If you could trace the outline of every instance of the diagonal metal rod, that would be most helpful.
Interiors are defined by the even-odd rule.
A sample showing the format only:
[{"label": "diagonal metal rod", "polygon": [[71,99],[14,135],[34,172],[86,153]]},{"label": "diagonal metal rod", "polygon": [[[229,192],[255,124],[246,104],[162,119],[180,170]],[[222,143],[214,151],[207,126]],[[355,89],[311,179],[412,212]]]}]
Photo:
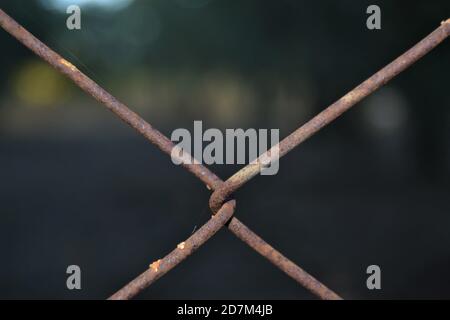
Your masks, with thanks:
[{"label": "diagonal metal rod", "polygon": [[235,210],[235,201],[233,200],[224,204],[218,212],[218,214],[214,216],[195,233],[185,241],[181,243],[170,253],[162,259],[156,261],[151,264],[149,269],[144,272],[133,280],[127,285],[118,291],[109,298],[111,300],[126,300],[133,297],[169,271],[185,259],[212,237],[216,233],[230,220]]},{"label": "diagonal metal rod", "polygon": [[[154,128],[143,119],[85,75],[72,64],[53,51],[0,9],[0,26],[36,54],[77,84],[83,90],[103,104],[125,122],[135,129],[164,152],[170,155],[174,144],[160,132]],[[233,217],[228,228],[232,232],[252,248],[258,248],[258,252],[288,275],[315,295],[322,299],[341,299],[338,295],[307,273],[265,242],[235,217]],[[197,164],[184,166],[214,191],[224,182],[204,166]],[[125,297],[130,298],[137,294],[156,280],[151,277],[138,277],[140,281],[137,290],[129,291],[133,293]],[[134,282],[128,285],[134,286]]]},{"label": "diagonal metal rod", "polygon": [[238,189],[258,174],[261,170],[263,164],[271,160],[276,161],[327,125],[353,106],[385,84],[417,61],[446,39],[450,34],[450,19],[446,19],[439,27],[410,49],[338,100],[317,115],[258,158],[255,164],[250,164],[243,168],[233,175],[216,189],[213,193],[210,199],[210,206],[213,212],[216,212],[223,202]]}]

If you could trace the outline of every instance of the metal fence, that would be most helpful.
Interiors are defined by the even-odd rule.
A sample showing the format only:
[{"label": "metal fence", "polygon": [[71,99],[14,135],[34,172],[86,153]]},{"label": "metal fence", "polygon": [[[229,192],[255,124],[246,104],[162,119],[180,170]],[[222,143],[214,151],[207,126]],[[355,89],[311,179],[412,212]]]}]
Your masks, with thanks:
[{"label": "metal fence", "polygon": [[[182,163],[182,165],[199,179],[212,191],[209,204],[213,214],[210,220],[163,258],[152,263],[149,268],[111,296],[109,299],[131,299],[168,272],[194,252],[224,226],[245,243],[320,299],[338,300],[342,298],[274,248],[257,235],[234,216],[236,203],[232,196],[234,192],[259,173],[267,161],[276,161],[334,120],[350,108],[388,82],[417,61],[446,39],[450,34],[450,19],[442,22],[439,27],[410,49],[335,102],[259,157],[258,161],[246,166],[224,181],[203,165]],[[174,145],[169,139],[92,80],[70,63],[48,47],[0,9],[0,26],[36,54],[74,82],[82,89],[101,103],[154,144],[163,152],[170,155]],[[274,148],[278,148],[278,152],[274,152]]]}]

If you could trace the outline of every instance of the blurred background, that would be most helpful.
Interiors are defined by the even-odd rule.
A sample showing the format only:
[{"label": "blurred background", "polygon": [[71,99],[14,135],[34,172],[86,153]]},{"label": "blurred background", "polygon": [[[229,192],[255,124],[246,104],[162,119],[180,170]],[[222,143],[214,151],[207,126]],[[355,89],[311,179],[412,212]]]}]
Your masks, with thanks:
[{"label": "blurred background", "polygon": [[[423,38],[450,16],[449,1],[390,1],[208,0],[2,0],[0,7],[20,23],[165,134],[177,128],[193,129],[193,120],[202,120],[205,128],[279,128],[282,138]],[[203,184],[92,99],[26,49],[4,31],[0,31],[0,298],[61,299],[104,299],[147,268],[150,263],[162,257],[210,218],[208,203],[210,193]],[[260,236],[342,296],[351,299],[450,298],[450,176],[449,45],[448,41],[281,160],[278,175],[256,177],[236,194],[238,205],[236,215]],[[310,299],[314,297],[224,229],[196,253],[140,295],[141,299],[200,298]],[[381,6],[383,29],[374,31],[366,29],[366,7],[372,3]],[[382,269],[382,290],[369,291],[366,287],[366,268],[375,263]],[[66,268],[73,263],[82,269],[82,291],[66,289]],[[68,4],[78,4],[82,11],[80,31],[69,31],[66,26]],[[241,166],[217,166],[211,168],[225,179]]]}]

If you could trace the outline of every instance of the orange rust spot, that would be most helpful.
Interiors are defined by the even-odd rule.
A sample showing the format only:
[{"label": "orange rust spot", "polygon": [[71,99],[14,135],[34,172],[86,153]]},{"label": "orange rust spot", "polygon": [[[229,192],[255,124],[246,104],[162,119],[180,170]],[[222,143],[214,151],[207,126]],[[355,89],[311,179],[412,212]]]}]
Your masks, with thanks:
[{"label": "orange rust spot", "polygon": [[156,261],[151,264],[150,265],[149,267],[155,272],[157,272],[160,266],[161,260],[162,259],[160,259]]},{"label": "orange rust spot", "polygon": [[73,64],[66,60],[62,58],[59,62],[65,66],[69,68],[73,71],[76,71],[77,69]]},{"label": "orange rust spot", "polygon": [[182,242],[178,244],[177,247],[178,249],[183,250],[185,247],[185,242]]}]

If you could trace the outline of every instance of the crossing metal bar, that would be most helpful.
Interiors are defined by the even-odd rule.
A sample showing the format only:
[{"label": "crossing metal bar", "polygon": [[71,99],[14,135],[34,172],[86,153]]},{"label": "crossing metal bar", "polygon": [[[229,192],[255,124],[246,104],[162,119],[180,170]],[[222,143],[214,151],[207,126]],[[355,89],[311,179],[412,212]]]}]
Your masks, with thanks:
[{"label": "crossing metal bar", "polygon": [[[438,28],[409,50],[334,103],[272,148],[267,152],[259,157],[259,164],[246,166],[224,182],[216,175],[207,168],[199,164],[191,164],[181,161],[183,166],[203,182],[213,191],[210,201],[210,207],[215,215],[190,237],[165,257],[152,263],[148,269],[113,295],[109,299],[129,299],[135,296],[180,263],[207,241],[219,230],[225,225],[236,236],[316,296],[322,299],[340,300],[342,298],[280,253],[233,216],[235,209],[235,200],[225,201],[240,187],[260,172],[261,168],[261,163],[265,163],[269,160],[276,161],[338,117],[343,113],[413,64],[447,38],[450,33],[450,20],[446,20]],[[82,89],[101,103],[136,130],[166,154],[171,155],[174,144],[169,139],[92,80],[85,75],[72,64],[45,45],[0,9],[0,26],[32,51],[70,79]],[[279,149],[278,153],[274,152],[275,148]]]},{"label": "crossing metal bar", "polygon": [[[169,139],[139,116],[80,71],[71,63],[52,50],[0,9],[0,26],[37,55],[70,79],[82,89],[101,103],[158,147],[163,152],[170,155],[174,145]],[[298,266],[296,272],[292,272],[292,267],[294,263],[286,258],[269,244],[260,242],[260,238],[234,216],[229,224],[240,228],[228,229],[253,248],[263,245],[270,248],[270,254],[261,247],[258,252],[292,278],[309,290],[313,294],[322,299],[340,299],[340,297]],[[200,164],[186,164],[182,162],[185,168],[195,175],[211,189],[215,190],[223,181],[208,169]],[[126,298],[131,298],[160,277],[148,276],[139,277],[139,286],[135,286],[136,281],[129,284],[135,288],[126,295],[117,295]],[[183,260],[179,259],[170,269]],[[239,235],[236,230],[240,230]]]},{"label": "crossing metal bar", "polygon": [[262,165],[268,161],[276,161],[283,156],[309,138],[353,106],[388,82],[400,73],[412,65],[446,39],[450,34],[450,18],[441,23],[439,27],[426,37],[392,62],[380,70],[335,102],[314,117],[309,121],[285,138],[279,143],[260,156],[256,164],[250,164],[238,171],[222,184],[213,193],[210,199],[210,206],[213,212],[216,212],[223,202],[238,189],[254,177],[261,171]]},{"label": "crossing metal bar", "polygon": [[207,241],[229,221],[233,214],[235,209],[235,201],[233,200],[224,204],[218,212],[218,214],[214,216],[196,232],[185,241],[181,243],[170,253],[162,259],[156,261],[151,264],[149,269],[144,272],[109,298],[111,300],[126,300],[133,297],[169,271],[190,255]]}]

